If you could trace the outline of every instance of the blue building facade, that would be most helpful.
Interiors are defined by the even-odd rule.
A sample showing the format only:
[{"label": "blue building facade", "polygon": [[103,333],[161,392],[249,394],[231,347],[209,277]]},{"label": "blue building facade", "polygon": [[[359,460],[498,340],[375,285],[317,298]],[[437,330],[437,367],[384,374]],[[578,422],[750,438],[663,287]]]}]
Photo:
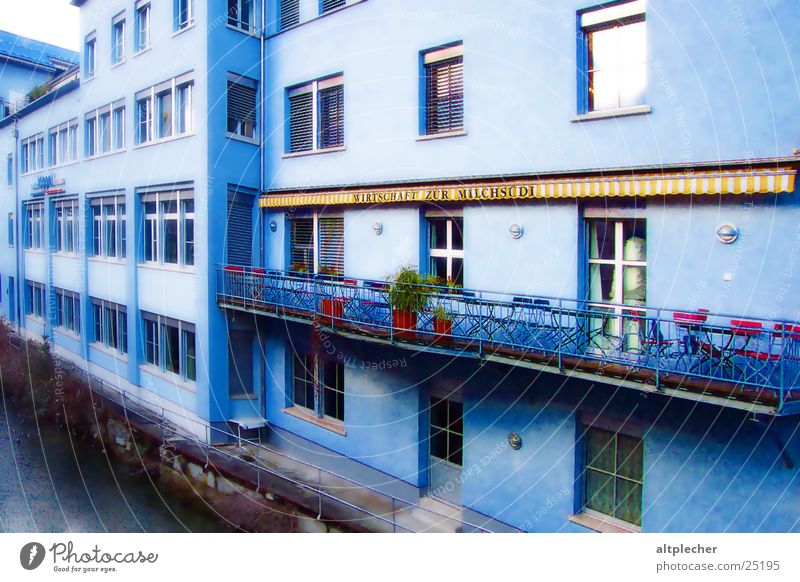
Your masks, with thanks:
[{"label": "blue building facade", "polygon": [[[433,5],[395,0],[318,0],[171,2],[111,2],[82,18],[84,45],[81,85],[54,95],[49,105],[0,124],[2,144],[21,160],[4,198],[8,213],[26,217],[2,262],[7,317],[154,404],[165,405],[208,439],[210,427],[258,430],[274,443],[284,437],[403,485],[414,496],[479,524],[501,523],[523,531],[798,531],[800,524],[797,478],[800,354],[798,146],[797,89],[791,81],[800,46],[790,31],[799,9],[790,2],[689,3],[658,0],[596,3],[567,0],[555,7],[442,0]],[[38,133],[66,124],[68,149],[71,118],[77,118],[79,155],[64,167],[30,164]],[[144,7],[152,27],[145,47],[119,60],[118,34],[137,47]],[[64,251],[69,216],[78,216],[75,257]],[[83,327],[64,331],[70,297]],[[125,131],[117,150],[115,112],[122,108]]]}]

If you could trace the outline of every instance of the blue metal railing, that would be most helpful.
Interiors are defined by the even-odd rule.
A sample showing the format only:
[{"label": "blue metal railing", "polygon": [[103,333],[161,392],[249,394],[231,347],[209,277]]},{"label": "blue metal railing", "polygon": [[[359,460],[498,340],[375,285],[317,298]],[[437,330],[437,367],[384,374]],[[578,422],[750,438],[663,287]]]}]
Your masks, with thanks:
[{"label": "blue metal railing", "polygon": [[482,356],[489,354],[541,360],[559,368],[589,365],[597,374],[622,372],[634,379],[660,387],[665,384],[692,387],[692,381],[704,380],[699,389],[727,388],[755,397],[778,399],[779,409],[800,385],[800,325],[793,322],[763,320],[711,313],[704,310],[689,312],[634,305],[618,305],[557,298],[428,286],[421,289],[427,298],[426,307],[416,314],[402,316],[392,311],[389,296],[391,283],[227,265],[218,268],[218,301],[222,304],[265,313],[319,320],[326,326],[382,337],[397,343],[426,343],[432,346]]}]

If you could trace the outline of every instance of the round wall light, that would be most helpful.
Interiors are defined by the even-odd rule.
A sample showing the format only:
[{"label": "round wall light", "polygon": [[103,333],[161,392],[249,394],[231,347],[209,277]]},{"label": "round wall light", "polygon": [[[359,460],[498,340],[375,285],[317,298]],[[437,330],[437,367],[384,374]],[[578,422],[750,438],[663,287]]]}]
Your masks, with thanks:
[{"label": "round wall light", "polygon": [[524,230],[522,226],[518,224],[512,224],[509,231],[513,239],[519,239],[523,236]]},{"label": "round wall light", "polygon": [[508,442],[510,447],[514,450],[519,450],[522,445],[522,440],[520,434],[513,432],[508,435]]},{"label": "round wall light", "polygon": [[272,220],[269,224],[270,231],[274,233],[277,231],[277,222],[274,220]]},{"label": "round wall light", "polygon": [[738,239],[739,233],[737,226],[733,224],[726,224],[728,223],[719,226],[716,232],[716,236],[719,241],[724,244],[732,244]]},{"label": "round wall light", "polygon": [[380,236],[382,234],[383,230],[383,226],[381,223],[377,222],[375,223],[374,223],[372,227],[373,231],[376,236]]}]

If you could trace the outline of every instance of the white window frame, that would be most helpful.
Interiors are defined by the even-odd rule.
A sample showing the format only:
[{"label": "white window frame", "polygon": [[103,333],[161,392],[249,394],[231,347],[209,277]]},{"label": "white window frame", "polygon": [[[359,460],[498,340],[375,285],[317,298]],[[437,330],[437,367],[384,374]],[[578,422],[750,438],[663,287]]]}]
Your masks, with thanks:
[{"label": "white window frame", "polygon": [[[128,340],[127,307],[113,302],[95,298],[90,298],[92,307],[91,312],[92,319],[91,344],[95,346],[99,346],[124,356],[128,353]],[[112,328],[107,314],[113,314],[115,325],[116,338],[114,338],[116,345],[111,341]],[[102,338],[98,339],[97,335],[98,327],[98,313],[100,317],[99,326]]]},{"label": "white window frame", "polygon": [[[81,335],[81,326],[80,295],[75,292],[59,288],[55,288],[56,304],[56,322],[55,327],[62,330],[77,336]],[[71,323],[69,320],[70,309],[67,307],[71,305]]]},{"label": "white window frame", "polygon": [[26,203],[26,217],[25,250],[42,250],[44,245],[44,202],[40,202]]},{"label": "white window frame", "polygon": [[[453,237],[454,219],[460,219],[462,222],[462,248],[464,244],[463,215],[455,213],[445,213],[431,212],[425,214],[426,222],[426,234],[429,263],[431,258],[444,258],[447,262],[447,272],[446,279],[448,282],[454,280],[453,258],[462,260],[462,278],[463,280],[465,261],[464,249],[453,249]],[[431,247],[430,232],[432,220],[446,220],[446,248],[442,249],[435,249]],[[430,273],[430,263],[428,267]]]},{"label": "white window frame", "polygon": [[[59,200],[54,203],[55,223],[55,233],[56,237],[55,252],[62,254],[77,255],[80,247],[79,242],[79,232],[80,214],[78,201],[76,198],[67,200]],[[67,243],[71,239],[71,248]]]},{"label": "white window frame", "polygon": [[[192,221],[194,234],[194,191],[190,189],[142,194],[142,214],[145,224],[150,221],[153,238],[148,241],[147,234],[147,228],[142,228],[142,245],[141,260],[142,264],[166,266],[172,265],[183,268],[194,269],[196,260],[196,233],[192,241],[192,252],[191,263],[187,259],[187,252],[186,225],[188,220]],[[177,248],[177,263],[168,263],[164,261],[166,239],[164,206],[174,200],[176,204],[176,211],[169,213],[168,218],[177,220],[176,244]],[[148,204],[155,204],[155,213],[146,209]],[[192,211],[186,211],[186,202],[192,202]],[[147,260],[147,250],[150,246],[152,258]]]},{"label": "white window frame", "polygon": [[[193,73],[189,72],[140,91],[135,94],[135,145],[142,145],[167,141],[188,135],[192,135],[194,131],[194,80]],[[146,130],[146,139],[142,139],[140,128],[140,107],[142,103],[147,103]],[[165,112],[169,117],[169,127],[165,135],[161,135],[162,126],[161,119]],[[169,111],[161,111],[161,97],[169,95],[170,104]],[[184,100],[177,98],[185,91],[185,102],[182,111],[179,106]]]},{"label": "white window frame", "polygon": [[97,45],[96,32],[94,31],[85,36],[84,47],[84,76],[86,80],[90,80],[96,76],[97,62]]},{"label": "white window frame", "polygon": [[231,1],[236,4],[236,11],[237,17],[233,17],[231,11],[230,7],[228,8],[227,21],[228,26],[249,33],[253,33],[255,30],[255,8],[256,0],[249,0],[249,7],[248,22],[246,26],[245,25],[241,18],[243,0],[227,0],[229,5]]},{"label": "white window frame", "polygon": [[142,52],[150,48],[151,37],[150,33],[151,19],[151,5],[150,0],[137,0],[135,7],[135,13],[134,17],[135,23],[135,49],[136,53]]},{"label": "white window frame", "polygon": [[[85,116],[85,156],[89,159],[123,151],[125,146],[125,103],[123,99],[88,112]],[[122,135],[122,147],[116,147],[116,135],[119,130]],[[103,138],[106,133],[108,138],[107,149]],[[116,112],[122,112],[119,117]],[[107,132],[102,131],[104,126]]]},{"label": "white window frame", "polygon": [[[312,222],[313,267],[313,274],[320,274],[321,268],[326,265],[321,265],[320,257],[321,253],[320,228],[320,219],[329,218],[344,220],[342,213],[333,212],[329,213],[322,213],[318,211],[313,211],[312,213],[299,216],[296,218],[310,218]],[[287,231],[289,239],[289,251],[288,258],[291,262],[292,250],[291,248],[292,242],[292,228],[291,223]],[[289,268],[293,267],[290,261]],[[344,273],[340,273],[339,276],[344,276]]]},{"label": "white window frame", "polygon": [[[91,231],[92,239],[91,255],[96,258],[102,258],[112,261],[124,261],[127,256],[126,244],[127,240],[125,229],[127,222],[127,212],[125,196],[121,194],[113,196],[94,197],[90,199],[90,214],[92,222]],[[115,255],[108,254],[109,247],[108,230],[110,221],[114,222],[115,237],[114,241]],[[114,206],[114,214],[110,215],[107,211],[108,206]],[[95,213],[98,208],[100,213]]]},{"label": "white window frame", "polygon": [[115,16],[112,20],[112,29],[111,40],[112,56],[111,60],[113,65],[118,65],[123,63],[126,58],[126,53],[125,49],[126,45],[125,39],[127,30],[125,15],[124,11]]},{"label": "white window frame", "polygon": [[[174,29],[176,32],[188,29],[194,24],[194,0],[174,0]],[[180,21],[180,14],[182,11],[182,7],[185,3],[186,7],[186,11],[187,17],[185,21]]]},{"label": "white window frame", "polygon": [[[144,345],[145,361],[145,367],[156,368],[162,373],[178,377],[184,382],[195,383],[197,376],[197,336],[195,324],[141,310],[143,328],[142,339]],[[177,328],[178,334],[178,368],[178,372],[166,369],[166,339],[167,327]],[[157,343],[153,348],[157,350],[158,362],[147,361],[147,335],[146,326],[156,324],[156,335]],[[193,344],[193,355],[189,355],[187,334],[193,334],[194,338]],[[188,365],[190,357],[194,359],[194,379],[188,373]]]},{"label": "white window frame", "polygon": [[[256,134],[258,122],[257,114],[258,112],[258,82],[254,79],[233,73],[228,73],[226,88],[226,132],[228,136],[235,136],[244,138],[248,140],[257,140]],[[257,93],[254,104],[254,122],[252,128],[252,135],[248,135],[246,131],[246,123],[242,120],[231,116],[229,110],[229,101],[230,97],[229,92],[229,84],[231,83],[243,86],[248,86]],[[232,132],[227,124],[230,119],[236,119],[236,127]]]},{"label": "white window frame", "polygon": [[50,167],[56,167],[77,161],[77,131],[78,119],[76,118],[69,121],[50,128],[48,134],[49,138],[48,141],[49,163]]},{"label": "white window frame", "polygon": [[21,145],[21,175],[31,174],[45,169],[45,148],[44,131],[22,140]]},{"label": "white window frame", "polygon": [[26,289],[24,311],[26,316],[43,322],[46,314],[45,288],[44,284],[28,280],[25,280],[25,287]]},{"label": "white window frame", "polygon": [[344,148],[344,145],[327,148],[319,148],[320,134],[319,120],[320,116],[319,107],[319,92],[325,89],[340,86],[344,89],[344,74],[338,74],[333,76],[315,80],[297,86],[291,87],[287,90],[287,97],[290,99],[296,95],[312,93],[312,149],[306,150],[291,151],[291,105],[287,102],[287,110],[286,114],[287,126],[289,130],[289,139],[287,139],[287,150],[286,155],[299,155],[332,151],[339,151]]}]

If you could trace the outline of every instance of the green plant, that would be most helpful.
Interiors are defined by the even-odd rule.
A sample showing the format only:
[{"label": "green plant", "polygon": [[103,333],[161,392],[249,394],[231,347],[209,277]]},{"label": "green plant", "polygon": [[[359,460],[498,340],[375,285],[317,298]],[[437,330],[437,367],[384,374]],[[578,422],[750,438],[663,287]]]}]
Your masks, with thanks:
[{"label": "green plant", "polygon": [[445,309],[443,305],[440,304],[435,308],[434,313],[434,318],[440,321],[453,321],[453,316]]},{"label": "green plant", "polygon": [[418,312],[424,309],[429,301],[429,294],[435,292],[436,278],[430,275],[422,275],[412,266],[403,266],[390,277],[391,283],[388,295],[388,300],[394,310],[412,312]]},{"label": "green plant", "polygon": [[334,278],[336,277],[340,277],[344,274],[338,269],[330,266],[325,265],[320,267],[319,274]]},{"label": "green plant", "polygon": [[301,262],[295,262],[290,265],[290,271],[298,273],[307,273],[309,272],[308,268],[306,264]]}]

